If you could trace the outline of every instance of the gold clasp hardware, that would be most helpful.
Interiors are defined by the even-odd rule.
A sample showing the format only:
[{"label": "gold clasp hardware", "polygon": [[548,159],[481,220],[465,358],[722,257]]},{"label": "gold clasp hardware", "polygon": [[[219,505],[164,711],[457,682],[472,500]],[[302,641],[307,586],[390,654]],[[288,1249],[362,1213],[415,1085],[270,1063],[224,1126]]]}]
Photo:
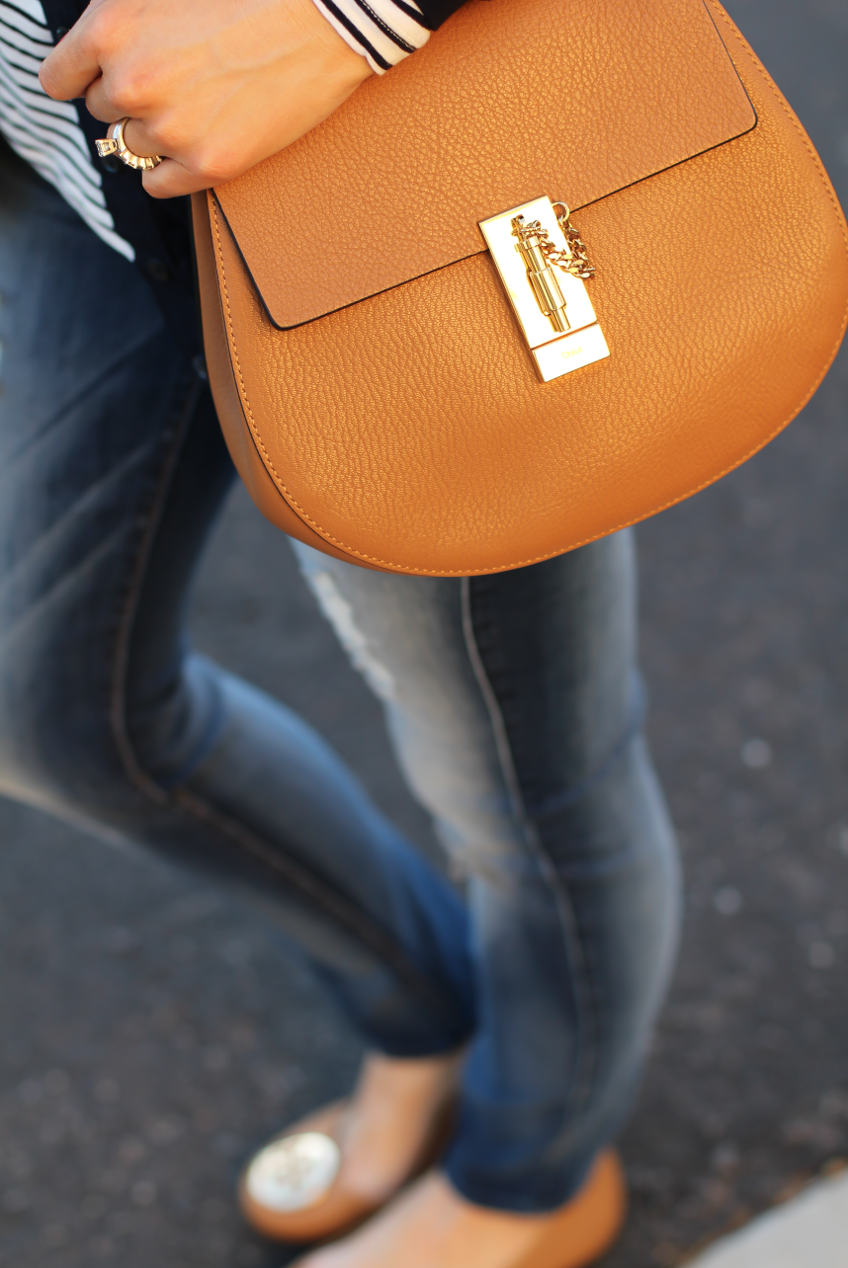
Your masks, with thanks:
[{"label": "gold clasp hardware", "polygon": [[[548,381],[609,356],[609,351],[584,283],[595,274],[584,245],[570,221],[568,207],[542,197],[479,223],[542,380]],[[555,207],[564,208],[558,217]]]},{"label": "gold clasp hardware", "polygon": [[544,247],[550,239],[538,220],[527,222],[522,213],[511,219],[512,235],[518,240],[515,249],[520,255],[541,311],[548,317],[554,330],[560,333],[567,333],[571,328],[566,315],[567,304],[553,269],[548,262]]}]

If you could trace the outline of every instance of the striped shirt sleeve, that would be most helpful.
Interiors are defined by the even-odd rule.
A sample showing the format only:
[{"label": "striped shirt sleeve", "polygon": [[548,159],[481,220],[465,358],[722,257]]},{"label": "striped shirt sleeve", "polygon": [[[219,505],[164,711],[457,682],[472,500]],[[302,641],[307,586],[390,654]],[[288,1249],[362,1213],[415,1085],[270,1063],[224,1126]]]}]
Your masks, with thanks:
[{"label": "striped shirt sleeve", "polygon": [[337,32],[353,50],[364,57],[373,71],[380,75],[427,43],[432,28],[426,16],[415,0],[314,0],[315,5]]}]

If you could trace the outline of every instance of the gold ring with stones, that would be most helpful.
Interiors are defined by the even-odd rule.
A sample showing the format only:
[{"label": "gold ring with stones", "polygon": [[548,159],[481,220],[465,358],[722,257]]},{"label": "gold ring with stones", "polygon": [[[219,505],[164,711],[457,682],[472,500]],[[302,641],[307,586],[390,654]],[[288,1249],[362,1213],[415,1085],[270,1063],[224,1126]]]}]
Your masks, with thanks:
[{"label": "gold ring with stones", "polygon": [[97,139],[96,144],[98,155],[103,158],[115,155],[128,166],[136,170],[151,170],[157,166],[163,161],[161,156],[140,156],[133,152],[126,144],[124,137],[124,127],[131,120],[127,117],[109,125],[106,139]]}]

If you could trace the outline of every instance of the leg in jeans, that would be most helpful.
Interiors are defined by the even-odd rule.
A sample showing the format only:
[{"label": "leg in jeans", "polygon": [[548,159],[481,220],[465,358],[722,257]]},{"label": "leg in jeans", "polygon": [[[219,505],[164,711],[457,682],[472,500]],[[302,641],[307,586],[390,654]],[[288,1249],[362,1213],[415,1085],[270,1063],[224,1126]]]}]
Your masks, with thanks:
[{"label": "leg in jeans", "polygon": [[546,563],[495,576],[460,580],[387,576],[353,567],[297,545],[303,572],[354,661],[383,700],[390,732],[409,783],[436,820],[442,839],[467,880],[480,1027],[465,1072],[459,1127],[445,1165],[455,1188],[473,1202],[513,1211],[543,1211],[561,1204],[578,1189],[598,1148],[613,1137],[627,1111],[674,956],[678,914],[678,880],[673,835],[641,733],[642,694],[635,666],[635,591],[631,533],[624,533]]},{"label": "leg in jeans", "polygon": [[466,912],[453,891],[401,838],[322,739],[288,709],[190,651],[183,635],[185,596],[203,543],[232,477],[208,394],[171,342],[146,285],[134,268],[95,237],[51,189],[7,153],[0,156],[0,327],[3,355],[0,401],[0,791],[117,840],[131,839],[207,874],[261,903],[306,952],[368,1042],[396,1056],[442,1053],[465,1041],[474,1026]]},{"label": "leg in jeans", "polygon": [[435,815],[446,843],[469,877],[468,910],[380,816],[323,741],[281,705],[191,653],[182,640],[183,606],[193,567],[231,476],[208,398],[167,337],[144,285],[130,266],[96,240],[47,188],[4,161],[0,215],[0,335],[5,345],[0,420],[0,790],[116,838],[133,839],[255,896],[299,942],[369,1042],[395,1056],[439,1054],[469,1039],[480,1016],[464,1087],[461,1123],[446,1166],[456,1186],[472,1200],[516,1210],[543,1210],[568,1197],[626,1109],[675,941],[675,878],[668,825],[638,733],[629,542],[624,536],[533,569],[465,582],[382,576],[303,552],[317,594],[386,702],[390,725],[412,787]]}]

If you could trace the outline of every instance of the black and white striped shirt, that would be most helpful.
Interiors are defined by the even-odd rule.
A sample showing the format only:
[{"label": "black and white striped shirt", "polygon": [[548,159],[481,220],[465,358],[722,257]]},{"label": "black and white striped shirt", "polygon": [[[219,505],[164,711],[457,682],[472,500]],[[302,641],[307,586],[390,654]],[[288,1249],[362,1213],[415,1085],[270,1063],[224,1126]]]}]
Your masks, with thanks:
[{"label": "black and white striped shirt", "polygon": [[42,90],[37,77],[41,63],[53,46],[53,38],[40,0],[0,0],[0,130],[14,149],[57,189],[82,218],[103,240],[130,260],[136,256],[133,247],[115,231],[114,220],[105,202],[101,172],[97,167],[79,123],[76,103],[52,101]]}]

